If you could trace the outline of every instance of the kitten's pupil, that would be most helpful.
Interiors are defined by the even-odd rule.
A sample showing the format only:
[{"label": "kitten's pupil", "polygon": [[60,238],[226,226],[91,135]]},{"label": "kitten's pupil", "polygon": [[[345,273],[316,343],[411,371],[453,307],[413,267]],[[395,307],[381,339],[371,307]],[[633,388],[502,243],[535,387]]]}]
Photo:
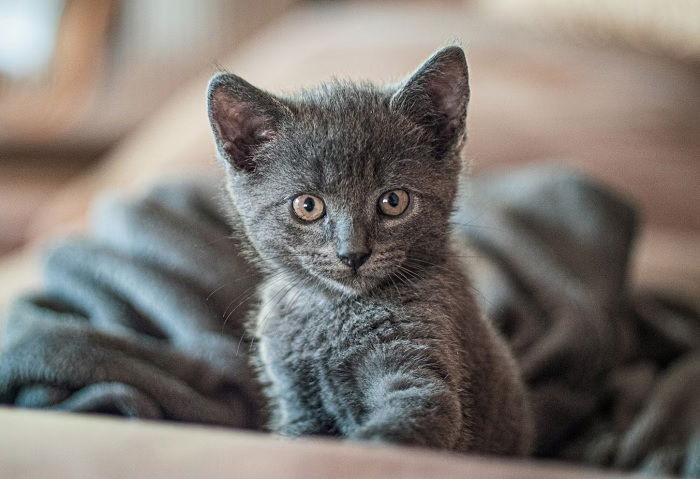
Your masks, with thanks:
[{"label": "kitten's pupil", "polygon": [[379,199],[378,207],[380,212],[385,215],[395,217],[401,215],[407,209],[409,202],[409,196],[407,192],[401,189],[395,189],[384,193]]},{"label": "kitten's pupil", "polygon": [[315,202],[312,197],[307,197],[304,202],[303,207],[306,211],[310,213],[311,212],[315,209]]},{"label": "kitten's pupil", "polygon": [[388,197],[388,202],[389,204],[392,208],[396,208],[399,204],[400,200],[399,196],[395,193],[391,192]]}]

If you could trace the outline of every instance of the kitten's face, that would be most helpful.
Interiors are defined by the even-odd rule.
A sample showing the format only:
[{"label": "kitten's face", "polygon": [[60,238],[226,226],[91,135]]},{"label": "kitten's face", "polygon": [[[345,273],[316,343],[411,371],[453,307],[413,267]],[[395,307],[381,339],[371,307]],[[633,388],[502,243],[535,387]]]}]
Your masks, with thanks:
[{"label": "kitten's face", "polygon": [[[468,95],[466,68],[461,50],[453,48],[438,53],[401,88],[385,91],[370,86],[334,83],[287,100],[275,98],[230,75],[215,77],[210,87],[210,115],[221,156],[226,160],[230,197],[251,244],[272,272],[293,276],[301,284],[317,285],[359,296],[379,286],[412,281],[444,249],[448,220],[455,195],[460,163],[458,152],[464,129],[464,117]],[[446,72],[435,68],[440,56],[456,74],[445,82]],[[437,72],[440,83],[418,82]],[[433,98],[436,91],[452,97]]]}]

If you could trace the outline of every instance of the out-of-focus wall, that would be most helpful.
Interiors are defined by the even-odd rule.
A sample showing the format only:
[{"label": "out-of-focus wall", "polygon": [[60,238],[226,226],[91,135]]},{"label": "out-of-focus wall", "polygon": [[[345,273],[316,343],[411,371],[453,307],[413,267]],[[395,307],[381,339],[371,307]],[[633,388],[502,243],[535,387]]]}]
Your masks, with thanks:
[{"label": "out-of-focus wall", "polygon": [[[48,63],[41,58],[36,64],[39,68],[16,71],[0,67],[0,151],[73,149],[96,150],[108,145],[128,131],[196,72],[210,65],[213,70],[215,61],[264,24],[285,10],[295,0],[267,0],[263,2],[248,0],[93,0],[31,0],[21,8],[9,8],[18,2],[5,0],[0,6],[0,17],[12,29],[0,33],[1,51],[10,51],[33,40],[44,46],[33,50],[37,56],[46,54],[46,41],[52,42],[48,51],[53,53]],[[48,7],[59,19],[45,18]]]},{"label": "out-of-focus wall", "polygon": [[199,72],[216,68],[215,63],[266,24],[284,12],[295,0],[0,0],[0,255],[18,246],[27,239],[27,223],[54,192],[81,172],[119,139],[137,128],[141,121]]},{"label": "out-of-focus wall", "polygon": [[622,42],[637,48],[692,61],[700,61],[700,0],[480,0],[468,0],[468,4],[476,6],[481,10],[504,20],[509,20],[528,27],[569,33],[590,40]]}]

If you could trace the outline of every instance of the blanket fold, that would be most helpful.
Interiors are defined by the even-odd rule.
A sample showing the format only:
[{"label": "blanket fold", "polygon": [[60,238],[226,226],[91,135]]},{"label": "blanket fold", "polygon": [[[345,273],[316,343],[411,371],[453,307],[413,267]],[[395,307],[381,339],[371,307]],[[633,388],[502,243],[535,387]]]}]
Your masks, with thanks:
[{"label": "blanket fold", "polygon": [[[700,319],[698,314],[674,300],[629,289],[628,265],[636,229],[635,210],[624,201],[578,173],[553,166],[542,166],[469,180],[454,219],[455,238],[462,243],[477,297],[490,319],[510,342],[531,392],[538,428],[537,455],[652,473],[700,477]],[[0,403],[26,407],[121,415],[127,417],[183,421],[256,429],[264,425],[264,404],[247,359],[251,341],[243,327],[260,279],[244,258],[219,207],[219,190],[209,181],[191,181],[160,186],[139,199],[102,198],[94,206],[89,236],[69,239],[50,249],[44,258],[44,290],[18,299],[10,308],[0,356]]]}]

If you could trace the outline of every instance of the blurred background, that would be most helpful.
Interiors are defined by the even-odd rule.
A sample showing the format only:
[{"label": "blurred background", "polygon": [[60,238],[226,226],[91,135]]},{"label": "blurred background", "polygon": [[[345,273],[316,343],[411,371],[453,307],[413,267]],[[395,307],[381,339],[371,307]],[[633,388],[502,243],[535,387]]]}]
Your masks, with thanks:
[{"label": "blurred background", "polygon": [[470,63],[473,98],[470,108],[468,157],[475,175],[536,162],[557,162],[575,166],[616,189],[639,206],[644,223],[634,260],[634,279],[640,287],[654,287],[679,292],[696,301],[700,295],[700,0],[477,0],[445,1],[157,0],[0,0],[0,285],[0,303],[37,280],[34,249],[52,235],[83,228],[90,200],[103,190],[131,191],[170,177],[218,171],[206,119],[204,93],[209,76],[220,67],[231,70],[262,87],[277,91],[291,90],[334,76],[390,81],[403,77],[439,46],[456,40],[465,47]]}]

